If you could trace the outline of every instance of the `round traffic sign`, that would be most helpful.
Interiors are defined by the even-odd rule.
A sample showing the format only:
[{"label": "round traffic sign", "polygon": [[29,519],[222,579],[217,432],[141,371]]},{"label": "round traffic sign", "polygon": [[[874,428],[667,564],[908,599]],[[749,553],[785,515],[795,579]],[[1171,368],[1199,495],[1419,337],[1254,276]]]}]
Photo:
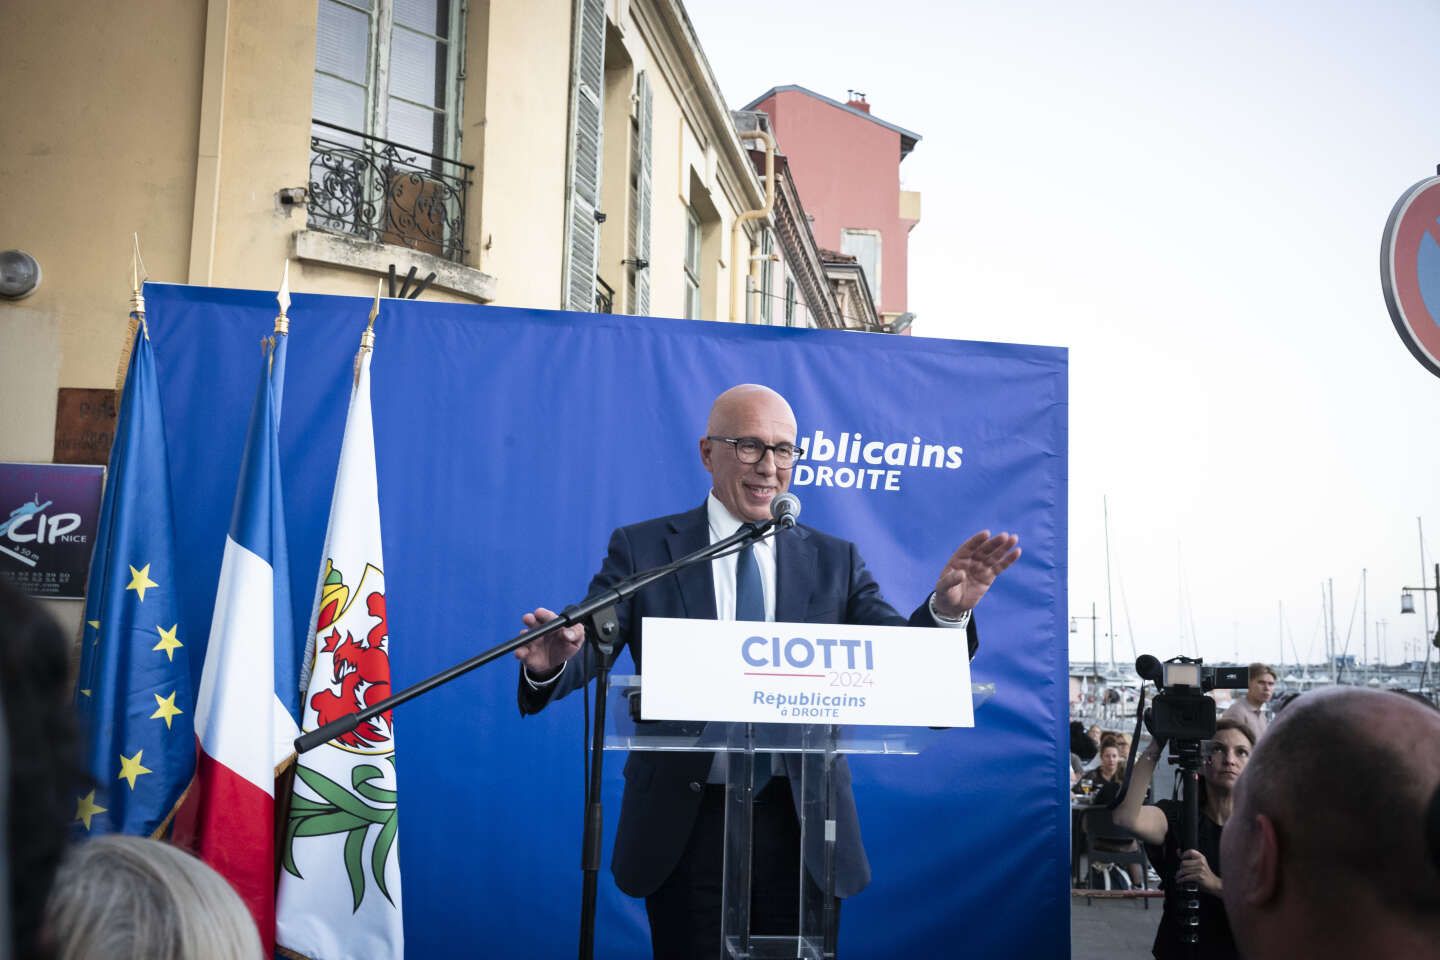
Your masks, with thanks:
[{"label": "round traffic sign", "polygon": [[1382,241],[1381,260],[1382,283],[1386,304],[1397,332],[1414,357],[1432,373],[1440,377],[1440,176],[1423,180],[1409,188],[1396,203],[1388,219]]}]

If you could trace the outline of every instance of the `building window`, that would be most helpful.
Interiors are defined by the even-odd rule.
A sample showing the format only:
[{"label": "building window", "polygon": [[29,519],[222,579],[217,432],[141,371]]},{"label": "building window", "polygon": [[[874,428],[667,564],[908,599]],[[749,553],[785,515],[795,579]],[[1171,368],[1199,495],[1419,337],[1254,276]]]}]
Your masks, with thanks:
[{"label": "building window", "polygon": [[786,326],[794,326],[796,315],[796,285],[793,279],[787,277],[785,283],[784,306],[784,320]]},{"label": "building window", "polygon": [[452,159],[459,151],[461,44],[451,40],[462,37],[461,4],[453,0],[318,0],[316,59],[313,89],[311,224],[321,229],[355,234],[377,242],[398,243],[459,260],[463,251],[463,203],[469,168]]},{"label": "building window", "polygon": [[684,301],[685,317],[691,319],[700,319],[700,288],[701,224],[698,216],[692,208],[686,207],[686,218],[684,273],[685,290]]},{"label": "building window", "polygon": [[439,156],[457,153],[460,49],[450,39],[461,35],[460,4],[447,0],[319,0],[314,97],[314,118]]},{"label": "building window", "polygon": [[864,275],[871,295],[878,309],[882,300],[881,287],[881,235],[878,230],[866,229],[843,229],[842,234],[842,253],[855,256]]}]

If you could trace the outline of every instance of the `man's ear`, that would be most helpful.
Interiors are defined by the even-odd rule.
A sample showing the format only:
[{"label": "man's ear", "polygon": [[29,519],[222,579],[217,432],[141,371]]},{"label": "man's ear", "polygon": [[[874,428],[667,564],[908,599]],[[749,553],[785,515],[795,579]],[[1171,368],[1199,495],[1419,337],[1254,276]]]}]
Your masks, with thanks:
[{"label": "man's ear", "polygon": [[1249,861],[1250,883],[1246,891],[1246,900],[1255,906],[1263,906],[1274,902],[1280,895],[1281,878],[1280,873],[1280,844],[1275,823],[1267,814],[1255,814],[1254,825],[1249,837],[1251,846],[1246,855]]},{"label": "man's ear", "polygon": [[712,469],[710,458],[711,445],[707,438],[703,437],[699,439],[698,444],[702,464],[708,472]]}]

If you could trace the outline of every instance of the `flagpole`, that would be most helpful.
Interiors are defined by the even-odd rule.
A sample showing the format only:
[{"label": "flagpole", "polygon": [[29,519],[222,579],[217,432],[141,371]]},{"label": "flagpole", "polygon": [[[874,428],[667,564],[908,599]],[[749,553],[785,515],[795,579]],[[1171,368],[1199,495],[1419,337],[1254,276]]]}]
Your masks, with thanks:
[{"label": "flagpole", "polygon": [[148,339],[148,326],[145,321],[145,303],[142,291],[142,283],[149,278],[143,264],[138,243],[138,233],[132,233],[132,284],[131,307],[127,329],[117,368],[115,394],[117,410],[122,396],[137,328],[144,327],[146,339]]}]

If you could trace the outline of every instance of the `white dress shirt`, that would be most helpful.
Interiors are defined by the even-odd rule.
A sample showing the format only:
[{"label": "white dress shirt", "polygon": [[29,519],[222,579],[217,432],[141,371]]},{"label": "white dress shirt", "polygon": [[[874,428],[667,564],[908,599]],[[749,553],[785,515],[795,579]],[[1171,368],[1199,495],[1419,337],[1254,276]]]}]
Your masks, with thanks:
[{"label": "white dress shirt", "polygon": [[[736,608],[736,576],[738,553],[711,561],[717,620],[734,620]],[[774,538],[768,538],[752,545],[752,550],[759,569],[766,621],[775,620],[776,570]],[[707,513],[709,529],[709,542],[713,544],[735,533],[742,524],[715,496],[713,490],[707,497]],[[727,753],[716,752],[707,780],[712,784],[726,783]]]}]

